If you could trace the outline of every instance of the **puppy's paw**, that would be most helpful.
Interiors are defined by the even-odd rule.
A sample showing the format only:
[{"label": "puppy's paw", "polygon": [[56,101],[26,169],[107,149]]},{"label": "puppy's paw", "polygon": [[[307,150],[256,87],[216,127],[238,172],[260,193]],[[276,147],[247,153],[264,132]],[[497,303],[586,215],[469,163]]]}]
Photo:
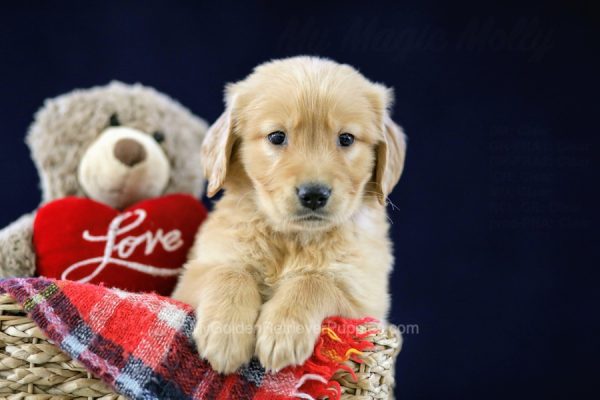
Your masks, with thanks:
[{"label": "puppy's paw", "polygon": [[267,371],[276,372],[290,365],[301,365],[311,356],[319,333],[320,325],[312,323],[307,319],[292,317],[276,311],[270,311],[268,308],[261,313],[256,328],[256,347],[255,354]]},{"label": "puppy's paw", "polygon": [[208,361],[214,370],[223,374],[230,374],[249,362],[253,355],[255,343],[253,320],[242,316],[228,315],[219,312],[220,316],[211,316],[209,312],[204,314],[200,306],[197,311],[197,323],[193,333],[200,356]]}]

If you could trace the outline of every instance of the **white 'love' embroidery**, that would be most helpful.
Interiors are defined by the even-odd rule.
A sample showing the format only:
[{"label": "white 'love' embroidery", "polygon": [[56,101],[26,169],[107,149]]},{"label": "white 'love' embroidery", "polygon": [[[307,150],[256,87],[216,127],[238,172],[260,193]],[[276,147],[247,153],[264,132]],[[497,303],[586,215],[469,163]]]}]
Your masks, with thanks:
[{"label": "white 'love' embroidery", "polygon": [[[84,231],[82,236],[85,241],[92,242],[106,242],[103,256],[83,260],[73,264],[63,271],[60,279],[67,279],[71,273],[89,265],[97,264],[91,273],[76,281],[81,283],[89,282],[104,270],[108,264],[113,264],[154,276],[166,277],[178,275],[182,268],[175,269],[161,268],[127,260],[139,246],[145,244],[144,255],[151,255],[159,244],[168,252],[174,252],[183,246],[182,231],[175,229],[165,233],[159,228],[155,234],[149,231],[137,236],[127,236],[117,241],[118,236],[128,233],[142,224],[147,216],[147,211],[140,209],[130,212],[126,212],[114,218],[109,225],[106,236],[94,236],[88,230]],[[135,220],[121,227],[121,223],[135,215]]]}]

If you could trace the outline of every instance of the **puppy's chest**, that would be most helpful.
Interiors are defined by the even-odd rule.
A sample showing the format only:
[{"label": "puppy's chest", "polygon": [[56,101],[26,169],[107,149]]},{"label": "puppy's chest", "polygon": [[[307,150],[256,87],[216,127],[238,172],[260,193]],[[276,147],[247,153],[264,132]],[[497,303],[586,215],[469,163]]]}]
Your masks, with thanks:
[{"label": "puppy's chest", "polygon": [[265,236],[256,236],[248,245],[253,250],[248,252],[250,266],[254,275],[266,294],[282,279],[312,271],[325,272],[334,264],[345,263],[356,254],[350,254],[351,247],[344,236],[329,235],[318,239],[304,240],[299,237]]}]

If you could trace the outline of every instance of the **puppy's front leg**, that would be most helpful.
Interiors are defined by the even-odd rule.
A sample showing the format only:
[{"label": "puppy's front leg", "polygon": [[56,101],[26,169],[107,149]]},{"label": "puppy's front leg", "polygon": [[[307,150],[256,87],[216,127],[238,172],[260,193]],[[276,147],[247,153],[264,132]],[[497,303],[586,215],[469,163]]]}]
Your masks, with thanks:
[{"label": "puppy's front leg", "polygon": [[291,278],[284,279],[276,290],[273,297],[263,305],[257,324],[256,354],[263,366],[270,371],[277,371],[289,365],[301,365],[309,358],[313,351],[317,339],[320,333],[321,323],[325,317],[344,313],[348,309],[348,302],[336,286],[332,277],[319,273],[308,273]]},{"label": "puppy's front leg", "polygon": [[196,307],[197,322],[193,335],[200,355],[209,362],[214,370],[226,374],[234,372],[240,367],[251,359],[254,350],[255,336],[254,327],[261,304],[261,299],[256,281],[242,266],[216,266],[208,267],[192,262],[186,268],[186,274],[182,277],[173,297],[190,303]]}]

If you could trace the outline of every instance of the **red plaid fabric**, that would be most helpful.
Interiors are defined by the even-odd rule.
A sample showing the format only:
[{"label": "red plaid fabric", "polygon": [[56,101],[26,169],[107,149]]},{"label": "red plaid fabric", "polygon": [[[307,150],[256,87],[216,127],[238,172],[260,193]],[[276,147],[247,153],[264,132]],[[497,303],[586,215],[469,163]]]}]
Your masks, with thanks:
[{"label": "red plaid fabric", "polygon": [[88,370],[130,399],[202,399],[255,399],[326,398],[335,399],[340,397],[339,384],[330,381],[334,372],[343,367],[342,362],[368,347],[370,343],[359,340],[366,334],[356,335],[356,326],[365,320],[326,319],[314,356],[302,367],[288,368],[276,374],[267,374],[255,359],[235,374],[224,376],[213,371],[207,362],[200,359],[192,339],[195,318],[192,308],[182,303],[153,294],[136,294],[94,285],[40,278],[17,278],[0,281],[0,291],[12,295],[52,341],[57,344],[74,359],[79,360]]}]

